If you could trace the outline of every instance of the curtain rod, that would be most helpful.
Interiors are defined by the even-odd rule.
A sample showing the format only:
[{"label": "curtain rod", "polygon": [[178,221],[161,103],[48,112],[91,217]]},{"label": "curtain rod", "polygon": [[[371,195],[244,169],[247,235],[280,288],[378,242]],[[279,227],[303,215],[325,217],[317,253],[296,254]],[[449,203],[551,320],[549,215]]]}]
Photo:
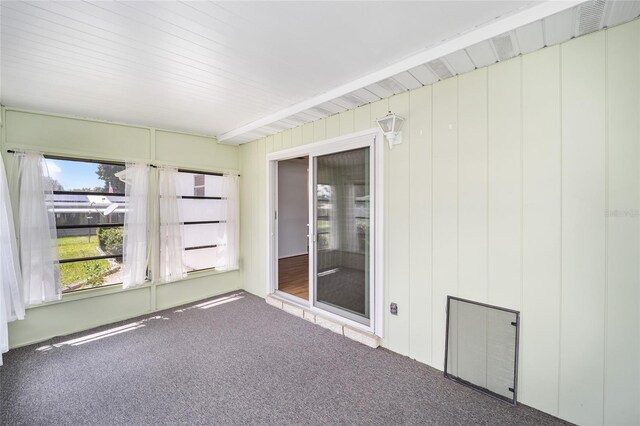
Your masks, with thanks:
[{"label": "curtain rod", "polygon": [[[47,158],[68,161],[81,161],[86,162],[107,164],[116,165],[122,165],[126,163],[118,163],[106,161],[85,159],[74,158],[61,156],[49,155],[43,155]],[[218,176],[224,176],[224,173],[214,172],[199,171],[187,169],[182,169],[178,168],[178,171],[188,173],[209,175]],[[145,163],[153,168],[162,167],[155,164],[151,163]],[[14,150],[7,150],[7,153],[14,154],[18,152]],[[240,173],[236,175],[240,178]]]}]

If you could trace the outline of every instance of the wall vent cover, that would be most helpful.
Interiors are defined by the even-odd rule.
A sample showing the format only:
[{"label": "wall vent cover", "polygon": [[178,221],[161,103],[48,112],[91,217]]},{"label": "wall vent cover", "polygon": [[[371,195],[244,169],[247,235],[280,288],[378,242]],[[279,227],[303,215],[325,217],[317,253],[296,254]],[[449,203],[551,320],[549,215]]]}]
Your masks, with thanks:
[{"label": "wall vent cover", "polygon": [[601,23],[604,15],[604,11],[606,3],[605,0],[598,0],[586,3],[580,6],[578,14],[578,26],[576,36],[581,36],[598,30],[602,28]]},{"label": "wall vent cover", "polygon": [[435,59],[428,63],[428,65],[431,69],[438,77],[441,80],[443,80],[454,76],[442,59]]},{"label": "wall vent cover", "polygon": [[393,93],[394,94],[398,94],[408,90],[403,86],[401,85],[397,82],[391,77],[390,78],[380,81],[377,84],[381,86],[385,89]]},{"label": "wall vent cover", "polygon": [[500,61],[506,60],[516,56],[517,55],[515,47],[510,33],[508,33],[495,37],[491,40]]},{"label": "wall vent cover", "polygon": [[518,346],[519,342],[519,312],[512,310],[454,297],[448,295],[447,304],[447,314],[444,376],[450,379],[500,399],[516,405],[517,397]]}]

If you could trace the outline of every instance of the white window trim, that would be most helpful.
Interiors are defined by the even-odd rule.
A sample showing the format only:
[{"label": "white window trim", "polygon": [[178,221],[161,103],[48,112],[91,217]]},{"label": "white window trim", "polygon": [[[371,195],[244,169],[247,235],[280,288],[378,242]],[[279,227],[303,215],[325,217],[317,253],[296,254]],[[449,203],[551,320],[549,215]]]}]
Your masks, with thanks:
[{"label": "white window trim", "polygon": [[[268,277],[266,285],[266,295],[276,295],[325,316],[337,319],[346,324],[369,332],[383,338],[384,324],[384,197],[384,136],[378,127],[369,129],[309,144],[294,147],[267,154],[266,161],[267,178],[266,183],[267,203],[265,215],[268,224],[266,240]],[[309,301],[291,296],[277,290],[277,246],[275,213],[277,209],[276,201],[277,191],[277,161],[285,160],[303,156],[314,156],[328,154],[333,152],[359,148],[363,146],[361,141],[350,141],[370,134],[375,140],[371,145],[375,152],[374,189],[374,274],[372,294],[374,298],[370,324],[367,326],[362,324],[317,308],[313,304],[313,288],[310,288]],[[311,277],[313,266],[310,261],[309,271]],[[310,215],[313,215],[313,207],[310,205]],[[313,185],[312,179],[309,179],[309,186]]]}]

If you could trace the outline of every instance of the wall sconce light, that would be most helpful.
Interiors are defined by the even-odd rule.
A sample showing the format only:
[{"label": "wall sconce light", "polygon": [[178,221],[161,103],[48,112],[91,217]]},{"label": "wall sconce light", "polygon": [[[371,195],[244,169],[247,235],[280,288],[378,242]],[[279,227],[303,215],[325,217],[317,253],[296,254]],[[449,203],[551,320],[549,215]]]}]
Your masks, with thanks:
[{"label": "wall sconce light", "polygon": [[377,119],[376,122],[383,132],[388,141],[390,150],[395,145],[402,143],[402,134],[401,130],[404,120],[404,118],[390,112],[384,117]]}]

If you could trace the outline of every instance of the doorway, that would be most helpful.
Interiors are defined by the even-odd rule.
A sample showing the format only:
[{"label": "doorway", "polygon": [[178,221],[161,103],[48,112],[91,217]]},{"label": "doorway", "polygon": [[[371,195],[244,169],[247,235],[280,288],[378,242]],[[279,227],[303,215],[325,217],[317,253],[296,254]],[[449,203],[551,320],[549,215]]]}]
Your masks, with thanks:
[{"label": "doorway", "polygon": [[296,158],[278,161],[277,209],[278,215],[278,242],[277,246],[278,256],[278,277],[277,290],[304,300],[309,299],[309,206],[308,199],[309,179],[308,172],[309,156],[301,156]]},{"label": "doorway", "polygon": [[274,294],[312,311],[382,336],[382,268],[383,250],[381,237],[383,228],[382,219],[382,137],[377,128],[347,136],[284,150],[267,155],[269,178],[268,184],[269,242],[269,272],[268,294]]}]

